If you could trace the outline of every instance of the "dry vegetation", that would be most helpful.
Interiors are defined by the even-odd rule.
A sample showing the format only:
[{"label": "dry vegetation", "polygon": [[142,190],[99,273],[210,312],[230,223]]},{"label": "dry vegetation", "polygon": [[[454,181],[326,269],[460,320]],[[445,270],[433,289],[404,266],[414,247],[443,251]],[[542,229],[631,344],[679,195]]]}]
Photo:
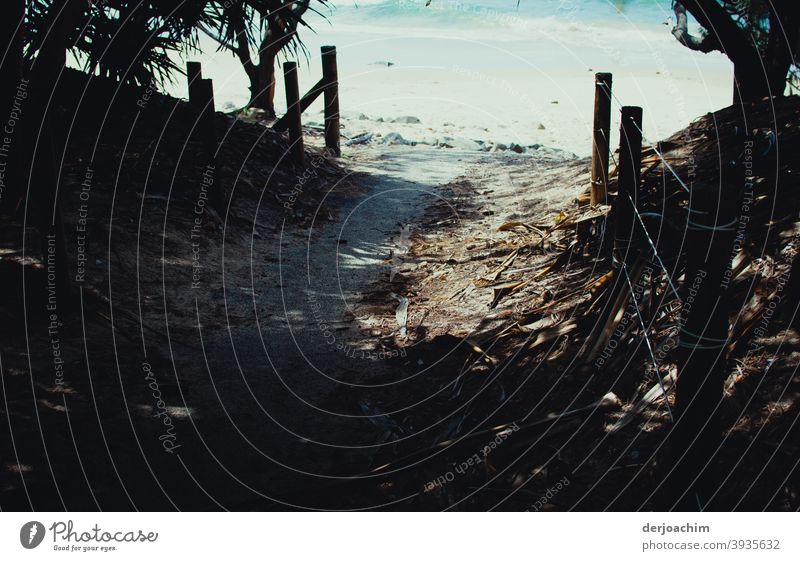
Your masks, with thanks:
[{"label": "dry vegetation", "polygon": [[[371,506],[399,509],[650,509],[670,504],[658,489],[665,470],[662,445],[671,425],[662,389],[671,387],[675,374],[674,344],[680,306],[661,267],[662,262],[676,284],[682,283],[687,195],[659,155],[694,189],[718,183],[720,165],[742,151],[741,125],[733,108],[697,120],[682,132],[644,152],[641,212],[656,249],[646,245],[630,282],[639,295],[637,308],[620,288],[628,282],[611,263],[611,205],[592,209],[587,203],[588,163],[488,157],[444,189],[442,198],[409,233],[402,252],[389,258],[392,274],[367,295],[367,309],[383,333],[396,333],[389,347],[406,349],[406,356],[389,359],[370,380],[371,388],[345,389],[329,398],[342,409],[365,417],[386,444],[376,454],[341,457],[359,477],[336,483],[287,482],[282,500],[332,508]],[[200,145],[191,139],[185,104],[152,93],[142,113],[131,112],[142,92],[121,89],[106,115],[95,114],[92,95],[109,100],[109,91],[81,91],[74,85],[64,93],[63,113],[81,122],[68,143],[62,203],[69,247],[74,247],[82,183],[92,167],[87,223],[86,272],[74,313],[64,313],[59,327],[69,384],[54,385],[43,270],[34,231],[5,223],[0,274],[7,293],[27,296],[5,301],[1,307],[3,412],[12,426],[1,444],[20,460],[4,459],[2,486],[8,508],[54,503],[53,479],[73,482],[59,487],[57,496],[72,509],[130,503],[133,494],[138,508],[173,508],[163,497],[152,496],[150,474],[174,496],[192,498],[182,508],[216,508],[186,478],[167,466],[156,438],[138,439],[135,435],[159,430],[140,412],[153,405],[146,385],[136,383],[144,360],[157,369],[166,401],[180,402],[193,383],[173,375],[198,357],[197,329],[220,330],[247,323],[224,303],[222,265],[238,279],[251,276],[253,240],[308,223],[309,212],[334,216],[336,200],[317,212],[324,186],[345,177],[342,169],[309,152],[316,171],[291,209],[285,207],[300,171],[281,159],[287,141],[262,126],[218,114],[216,127],[224,134],[213,188],[201,219],[204,291],[192,291],[192,234],[203,171]],[[731,327],[723,416],[730,430],[717,457],[721,476],[715,509],[798,509],[798,363],[800,339],[797,316],[800,199],[797,195],[800,102],[790,98],[752,107],[746,125],[755,138],[754,190],[730,273]],[[396,329],[397,311],[386,307],[389,293],[405,293],[409,303],[404,336]],[[243,494],[237,508],[287,508]],[[173,407],[172,417],[185,420],[187,412]],[[114,462],[87,462],[88,458],[109,456]],[[121,489],[118,480],[137,481],[142,483]],[[71,395],[67,417],[63,394]]]},{"label": "dry vegetation", "polygon": [[[737,110],[731,108],[700,118],[683,131],[644,151],[641,213],[658,255],[648,243],[628,282],[611,264],[612,206],[588,207],[588,161],[557,165],[518,161],[477,167],[449,186],[447,201],[433,206],[412,235],[413,244],[394,282],[376,290],[396,290],[399,281],[409,295],[408,336],[396,342],[410,347],[406,365],[419,365],[414,381],[356,397],[362,410],[376,414],[392,444],[375,457],[367,479],[352,484],[359,495],[372,491],[374,503],[389,502],[393,508],[526,509],[584,510],[669,508],[672,500],[661,485],[668,467],[663,444],[671,423],[662,388],[672,395],[680,305],[662,268],[662,262],[680,291],[686,250],[683,234],[689,197],[674,175],[693,189],[713,187],[720,179],[720,164],[742,156],[744,140]],[[800,232],[796,151],[800,144],[797,97],[749,107],[746,126],[754,139],[754,192],[744,194],[736,246],[730,269],[731,331],[726,353],[726,394],[719,408],[728,431],[717,455],[719,484],[712,508],[791,510],[798,508],[797,439],[800,339],[797,320]],[[499,434],[503,443],[484,458],[480,451]],[[541,498],[561,482],[564,487],[543,505]],[[629,296],[631,285],[638,294],[638,313]],[[395,320],[390,310],[383,310],[386,323]],[[463,463],[477,453],[483,461]]]}]

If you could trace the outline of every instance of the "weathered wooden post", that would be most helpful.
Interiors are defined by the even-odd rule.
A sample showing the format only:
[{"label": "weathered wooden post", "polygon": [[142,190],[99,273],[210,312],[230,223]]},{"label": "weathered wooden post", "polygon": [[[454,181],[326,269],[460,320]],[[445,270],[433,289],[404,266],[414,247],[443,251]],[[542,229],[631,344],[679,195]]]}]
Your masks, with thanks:
[{"label": "weathered wooden post", "polygon": [[187,75],[189,98],[189,102],[193,107],[197,107],[198,103],[198,91],[197,87],[202,79],[202,67],[200,62],[189,61],[187,64]]},{"label": "weathered wooden post", "polygon": [[340,124],[338,90],[338,73],[335,46],[321,46],[321,52],[323,80],[325,84],[324,95],[324,117],[325,139],[327,150],[337,156],[341,156],[340,143]]},{"label": "weathered wooden post", "polygon": [[609,163],[611,108],[612,73],[596,73],[595,78],[595,90],[591,176],[591,191],[590,204],[594,206],[600,204],[605,204],[607,199]]},{"label": "weathered wooden post", "polygon": [[213,159],[216,149],[216,135],[214,123],[215,115],[215,106],[212,79],[202,79],[202,63],[190,61],[187,64],[187,75],[190,107],[196,122],[195,128],[208,154],[209,159]]},{"label": "weathered wooden post", "polygon": [[194,138],[199,138],[202,148],[201,156],[202,161],[196,163],[203,168],[203,182],[210,182],[209,191],[210,205],[219,212],[223,212],[226,204],[225,193],[222,188],[222,184],[216,180],[216,162],[218,147],[218,140],[215,121],[216,115],[214,93],[212,79],[202,79],[198,63],[194,75],[194,84],[190,89],[190,108],[196,120]]},{"label": "weathered wooden post", "polygon": [[613,213],[615,217],[614,231],[613,258],[616,278],[606,307],[601,311],[601,315],[590,333],[589,340],[595,340],[594,345],[590,347],[586,356],[587,360],[594,360],[607,342],[616,325],[618,311],[624,308],[631,295],[631,288],[628,283],[637,283],[644,269],[645,260],[640,258],[644,238],[644,233],[636,215],[641,180],[642,122],[642,107],[624,106],[621,111],[619,169],[617,195],[613,204]]},{"label": "weathered wooden post", "polygon": [[796,329],[800,329],[800,252],[794,258],[792,264],[789,279],[787,283],[786,290],[787,297],[784,309],[784,318],[791,321],[791,325]]},{"label": "weathered wooden post", "polygon": [[621,111],[619,168],[618,177],[618,189],[614,209],[616,215],[614,245],[614,257],[616,262],[630,264],[637,255],[637,249],[643,237],[643,233],[638,226],[638,220],[636,216],[641,173],[642,129],[642,107],[624,106]]},{"label": "weathered wooden post", "polygon": [[299,88],[296,62],[284,62],[283,67],[287,109],[289,137],[291,145],[290,148],[290,155],[295,162],[303,164],[304,156]]},{"label": "weathered wooden post", "polygon": [[215,105],[213,89],[213,81],[210,79],[200,79],[195,86],[196,90],[196,104],[195,108],[197,112],[198,124],[197,128],[201,136],[202,140],[210,159],[213,159],[217,148],[217,142],[215,126]]}]

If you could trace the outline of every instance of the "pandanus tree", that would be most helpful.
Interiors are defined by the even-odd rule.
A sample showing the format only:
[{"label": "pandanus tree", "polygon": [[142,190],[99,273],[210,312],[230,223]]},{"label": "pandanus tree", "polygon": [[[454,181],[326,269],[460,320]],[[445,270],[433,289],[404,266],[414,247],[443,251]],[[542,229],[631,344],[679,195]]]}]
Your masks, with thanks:
[{"label": "pandanus tree", "polygon": [[[312,0],[109,0],[98,1],[86,0],[75,5],[75,10],[67,10],[70,0],[35,0],[28,3],[24,32],[26,66],[31,67],[45,40],[53,41],[50,21],[61,21],[67,47],[86,72],[135,85],[162,86],[181,71],[176,64],[179,54],[198,50],[200,30],[214,39],[222,49],[227,49],[239,59],[250,81],[251,106],[271,109],[270,86],[274,87],[273,67],[277,54],[286,48],[295,55],[306,52],[298,36],[299,27],[308,25],[303,18],[308,11],[320,13],[311,4]],[[321,5],[327,5],[329,0],[313,0]]]},{"label": "pandanus tree", "polygon": [[[4,207],[30,214],[39,231],[43,255],[53,270],[56,293],[66,309],[70,308],[71,282],[59,201],[58,147],[64,147],[55,123],[52,91],[67,63],[69,52],[82,64],[86,72],[134,85],[156,86],[169,79],[176,68],[172,59],[176,51],[195,46],[198,26],[205,16],[206,1],[176,0],[106,0],[102,1],[84,0],[10,0],[11,8],[6,13],[16,13],[17,21],[12,23],[22,33],[12,34],[8,60],[3,60],[3,83],[26,83],[24,106],[20,111],[21,119],[13,144],[13,167],[8,174],[14,184]],[[4,92],[4,101],[9,102],[8,94]],[[22,204],[11,202],[12,196]]]},{"label": "pandanus tree", "polygon": [[[21,80],[31,81],[18,137],[13,146],[15,170],[3,169],[3,189],[0,203],[5,208],[21,208],[11,200],[20,200],[26,190],[29,196],[24,199],[33,202],[43,241],[48,236],[57,240],[56,255],[60,292],[69,292],[69,286],[56,184],[59,173],[52,165],[56,160],[53,149],[62,144],[53,137],[51,92],[67,62],[69,52],[87,73],[136,86],[162,87],[181,71],[176,64],[180,54],[198,48],[199,31],[203,31],[237,54],[251,80],[252,105],[270,109],[274,80],[273,69],[275,57],[282,48],[303,49],[296,33],[311,0],[286,1],[282,0],[5,0],[3,28],[6,47],[2,58],[0,98],[5,115],[11,110],[16,89]],[[258,54],[258,63],[249,56],[252,49]],[[5,190],[5,183],[13,178],[14,185]]]},{"label": "pandanus tree", "polygon": [[[783,96],[788,82],[791,89],[798,89],[798,64],[797,55],[800,48],[800,3],[796,0],[681,0],[673,2],[676,24],[672,33],[683,45],[693,50],[704,52],[719,51],[727,55],[734,65],[735,81],[735,100],[753,101],[769,96]],[[689,13],[703,27],[699,35],[691,34],[688,27]]]},{"label": "pandanus tree", "polygon": [[[308,11],[319,13],[311,4],[311,0],[230,0],[223,2],[211,2],[207,11],[211,19],[200,27],[219,44],[221,49],[230,51],[240,62],[248,78],[250,86],[250,98],[248,106],[274,114],[273,102],[275,87],[274,69],[277,56],[282,51],[289,50],[293,55],[307,54],[298,34],[299,27],[308,25],[303,18]],[[319,5],[327,5],[329,0],[315,0]]]},{"label": "pandanus tree", "polygon": [[27,65],[32,66],[44,42],[52,40],[48,20],[57,19],[63,23],[67,47],[86,72],[134,85],[160,86],[171,80],[178,69],[175,63],[176,54],[197,48],[198,28],[210,20],[206,12],[209,2],[205,0],[107,0],[95,2],[83,0],[72,13],[65,13],[64,1],[38,0],[29,4],[25,27],[26,45],[25,54]]}]

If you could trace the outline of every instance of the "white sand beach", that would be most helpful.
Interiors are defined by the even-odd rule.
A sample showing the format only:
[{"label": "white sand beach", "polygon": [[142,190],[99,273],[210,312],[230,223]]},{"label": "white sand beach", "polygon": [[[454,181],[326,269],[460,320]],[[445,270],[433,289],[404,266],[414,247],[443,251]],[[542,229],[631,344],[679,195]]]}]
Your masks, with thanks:
[{"label": "white sand beach", "polygon": [[[481,0],[474,2],[435,0],[426,8],[423,0],[373,0],[367,4],[345,0],[326,13],[328,21],[315,14],[308,19],[314,30],[302,29],[302,37],[309,53],[309,61],[300,60],[300,90],[307,90],[321,77],[319,46],[328,44],[337,46],[343,133],[349,138],[372,131],[374,143],[390,133],[398,133],[405,142],[465,148],[536,144],[565,150],[581,156],[589,155],[594,72],[613,72],[615,104],[643,106],[646,138],[655,141],[681,128],[696,117],[731,104],[733,71],[723,54],[699,54],[684,48],[672,36],[668,0],[630,2],[549,0],[521,3],[518,10],[515,0]],[[204,76],[214,79],[217,109],[231,110],[247,103],[248,85],[240,63],[228,52],[216,52],[210,41],[203,41],[205,53],[189,57],[204,62]],[[321,99],[304,114],[304,123],[312,125],[321,121]],[[280,115],[285,106],[282,80],[279,76],[275,107]],[[177,83],[172,94],[186,97],[185,83]]]}]

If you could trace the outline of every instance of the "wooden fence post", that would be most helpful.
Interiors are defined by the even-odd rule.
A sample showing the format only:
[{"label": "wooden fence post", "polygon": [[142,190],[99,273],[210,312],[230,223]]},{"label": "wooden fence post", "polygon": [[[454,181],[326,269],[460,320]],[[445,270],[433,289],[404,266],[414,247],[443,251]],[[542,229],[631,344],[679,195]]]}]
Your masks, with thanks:
[{"label": "wooden fence post", "polygon": [[590,204],[594,206],[600,204],[606,204],[607,200],[609,163],[611,108],[612,73],[596,73],[595,78],[595,90],[591,176],[591,191]]},{"label": "wooden fence post", "polygon": [[210,159],[213,159],[217,148],[217,142],[215,126],[215,105],[213,89],[213,81],[210,79],[200,79],[196,86],[196,102],[195,107],[198,120],[197,128]]},{"label": "wooden fence post", "polygon": [[614,211],[616,216],[614,246],[614,257],[617,262],[630,264],[637,257],[639,243],[643,237],[636,215],[641,174],[642,131],[642,107],[626,106],[621,109],[619,168],[617,197],[614,206]]},{"label": "wooden fence post", "polygon": [[290,61],[283,64],[286,99],[287,107],[289,138],[291,144],[290,151],[290,155],[295,162],[302,164],[304,160],[304,149],[303,142],[299,88],[296,63]]},{"label": "wooden fence post", "polygon": [[200,164],[203,169],[203,180],[207,181],[210,177],[211,183],[209,190],[210,205],[220,213],[224,212],[226,203],[225,192],[217,179],[216,160],[218,148],[218,140],[215,122],[216,116],[214,93],[212,80],[200,78],[199,67],[198,63],[197,72],[194,76],[194,85],[191,94],[195,97],[190,100],[190,106],[196,120],[195,129],[195,138],[199,138],[202,148],[201,156],[203,160]]},{"label": "wooden fence post", "polygon": [[198,103],[198,86],[202,77],[202,67],[200,62],[195,62],[189,61],[187,64],[187,75],[189,98],[189,102],[193,107],[197,107]]},{"label": "wooden fence post", "polygon": [[335,46],[321,46],[323,80],[325,84],[324,95],[324,116],[325,140],[327,149],[336,156],[341,156],[340,143],[340,124],[338,90],[338,73]]},{"label": "wooden fence post", "polygon": [[596,341],[586,354],[587,360],[595,359],[609,339],[617,324],[616,316],[632,295],[628,280],[632,283],[638,282],[644,268],[644,260],[640,259],[641,243],[644,239],[644,233],[636,215],[641,174],[642,133],[641,134],[642,111],[640,107],[624,106],[621,112],[619,169],[617,195],[614,202],[613,212],[616,220],[614,226],[613,258],[616,278],[608,302],[590,333],[589,340]]},{"label": "wooden fence post", "polygon": [[196,121],[195,129],[207,153],[209,161],[213,160],[217,147],[217,142],[214,122],[215,118],[215,106],[212,79],[202,79],[202,63],[189,61],[187,65],[187,74],[189,97],[189,105]]}]

